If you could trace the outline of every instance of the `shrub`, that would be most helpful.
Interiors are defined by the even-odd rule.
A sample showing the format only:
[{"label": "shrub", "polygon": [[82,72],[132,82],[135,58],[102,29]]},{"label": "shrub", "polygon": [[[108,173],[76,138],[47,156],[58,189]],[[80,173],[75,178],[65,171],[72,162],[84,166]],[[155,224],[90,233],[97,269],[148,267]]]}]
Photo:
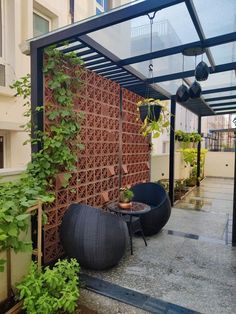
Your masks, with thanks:
[{"label": "shrub", "polygon": [[23,301],[23,310],[24,308],[28,314],[43,314],[66,313],[70,313],[74,312],[77,306],[77,302],[79,295],[79,280],[78,276],[80,268],[76,259],[71,259],[70,261],[64,260],[58,260],[53,268],[45,267],[44,270],[38,270],[36,263],[32,263],[30,269],[29,273],[23,280],[23,281],[16,286],[19,293],[18,299]]}]

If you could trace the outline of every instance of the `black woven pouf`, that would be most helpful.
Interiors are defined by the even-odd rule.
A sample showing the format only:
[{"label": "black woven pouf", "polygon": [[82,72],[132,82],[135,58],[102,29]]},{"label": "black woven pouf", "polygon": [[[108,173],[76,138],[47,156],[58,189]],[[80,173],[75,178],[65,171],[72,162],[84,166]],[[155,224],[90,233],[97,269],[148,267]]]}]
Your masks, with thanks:
[{"label": "black woven pouf", "polygon": [[150,183],[141,183],[136,185],[131,188],[134,193],[133,201],[140,202],[147,204],[151,207],[151,211],[145,214],[140,216],[140,220],[143,230],[144,234],[147,236],[153,235],[157,233],[162,229],[169,219],[171,212],[171,206],[170,202],[169,197],[165,190],[160,184],[154,183],[148,182]]},{"label": "black woven pouf", "polygon": [[95,270],[102,270],[110,268],[118,263],[124,254],[125,253],[128,234],[127,225],[119,216],[109,213],[103,212],[99,209],[83,204],[71,204],[64,216],[60,231],[61,242],[66,253],[69,257],[73,257],[77,259],[81,266]]}]

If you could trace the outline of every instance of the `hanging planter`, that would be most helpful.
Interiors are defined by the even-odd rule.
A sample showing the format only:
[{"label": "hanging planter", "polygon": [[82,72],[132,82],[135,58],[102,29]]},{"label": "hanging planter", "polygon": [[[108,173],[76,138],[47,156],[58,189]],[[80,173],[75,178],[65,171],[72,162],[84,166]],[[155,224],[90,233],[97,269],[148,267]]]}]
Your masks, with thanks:
[{"label": "hanging planter", "polygon": [[197,66],[195,70],[195,77],[197,81],[204,81],[208,79],[209,73],[210,73],[209,68],[205,62],[203,61],[201,61]]},{"label": "hanging planter", "polygon": [[148,101],[147,99],[147,103],[142,103],[144,104],[139,105],[139,109],[140,117],[141,121],[144,122],[146,118],[150,121],[158,121],[160,116],[161,110],[161,105],[158,104],[160,103],[153,104],[155,103],[148,103]]},{"label": "hanging planter", "polygon": [[190,97],[188,88],[183,84],[177,89],[176,96],[176,101],[180,103],[185,102],[190,98],[188,97]]},{"label": "hanging planter", "polygon": [[191,85],[189,89],[189,92],[190,98],[195,99],[200,98],[201,94],[202,91],[201,86],[197,81],[194,81]]},{"label": "hanging planter", "polygon": [[149,136],[147,135],[152,134],[153,138],[155,138],[159,137],[161,133],[169,127],[169,112],[166,106],[162,104],[158,100],[151,98],[149,99],[145,99],[137,103],[138,109],[140,114],[140,118],[143,123],[142,127],[141,128],[141,132],[144,137]]}]

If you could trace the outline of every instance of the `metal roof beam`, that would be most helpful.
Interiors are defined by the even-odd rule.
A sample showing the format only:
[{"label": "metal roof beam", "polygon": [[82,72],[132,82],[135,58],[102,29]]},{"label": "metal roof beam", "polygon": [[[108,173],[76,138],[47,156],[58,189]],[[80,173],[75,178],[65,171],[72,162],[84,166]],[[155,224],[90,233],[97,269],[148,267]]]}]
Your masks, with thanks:
[{"label": "metal roof beam", "polygon": [[227,102],[225,103],[221,103],[213,104],[209,104],[210,107],[227,106],[230,105],[236,105],[236,102]]},{"label": "metal roof beam", "polygon": [[[185,3],[187,7],[189,13],[191,17],[192,21],[200,39],[201,43],[203,43],[206,38],[200,22],[198,15],[193,2],[192,0],[185,0]],[[210,63],[211,66],[214,70],[215,64],[215,63],[212,55],[210,50],[207,47],[206,52],[206,54]]]},{"label": "metal roof beam", "polygon": [[219,45],[224,44],[231,42],[236,41],[236,32],[235,32],[224,35],[222,35],[206,39],[203,42],[199,41],[194,42],[177,46],[152,52],[153,53],[148,53],[120,60],[120,61],[116,63],[121,66],[137,63],[157,58],[165,57],[167,56],[176,54],[181,53],[186,49],[190,48],[199,47],[206,48]]},{"label": "metal roof beam", "polygon": [[[201,43],[206,39],[203,29],[196,10],[194,4],[192,0],[185,0],[185,3],[192,20],[192,21],[200,39]],[[214,70],[215,66],[215,62],[212,55],[210,50],[207,47],[206,52],[206,54],[210,63],[211,66]]]},{"label": "metal roof beam", "polygon": [[[148,83],[156,83],[173,80],[185,78],[194,76],[195,70],[188,70],[190,71],[179,72],[171,74],[160,76],[155,77],[147,80]],[[221,65],[217,65],[214,71],[212,67],[208,68],[210,69],[210,73],[216,73],[233,70],[236,68],[236,62],[232,62],[232,63],[223,64]]]},{"label": "metal roof beam", "polygon": [[223,92],[232,91],[236,90],[236,86],[227,86],[229,87],[220,88],[205,90],[202,91],[202,94],[206,94],[217,93]]},{"label": "metal roof beam", "polygon": [[118,68],[112,69],[103,69],[96,71],[96,73],[101,74],[101,75],[111,73],[120,72],[121,70],[121,69],[117,67]]},{"label": "metal roof beam", "polygon": [[94,61],[88,62],[84,64],[86,66],[84,67],[89,67],[94,65],[98,65],[102,63],[103,63],[103,65],[107,64],[110,62],[106,59],[105,58],[101,59],[98,60],[96,58]]},{"label": "metal roof beam", "polygon": [[97,55],[90,56],[88,57],[84,57],[83,60],[84,62],[91,61],[101,58],[103,58],[104,61],[104,57],[100,56],[102,55],[97,54]]},{"label": "metal roof beam", "polygon": [[235,111],[236,113],[236,106],[235,108],[229,107],[225,107],[227,108],[220,108],[216,110],[213,111],[217,112],[224,111],[228,111],[232,110],[233,113]]},{"label": "metal roof beam", "polygon": [[[98,69],[105,68],[103,69],[108,68],[114,68],[118,67],[116,65],[111,63],[112,62],[107,61],[106,64],[104,61],[103,64],[93,66],[88,68],[90,70],[94,71]],[[87,68],[87,65],[86,66]]]},{"label": "metal roof beam", "polygon": [[145,1],[139,2],[134,5],[130,4],[126,6],[114,10],[109,13],[88,19],[87,21],[75,23],[69,26],[40,37],[37,39],[32,39],[30,42],[32,48],[43,48],[50,45],[55,44],[61,43],[76,37],[108,27],[113,25],[118,24],[137,17],[142,16],[154,11],[158,11],[163,9],[183,2],[185,0],[149,0]]},{"label": "metal roof beam", "polygon": [[79,57],[83,57],[81,56],[87,55],[91,53],[95,53],[94,52],[92,49],[88,49],[81,52],[78,52],[77,55]]},{"label": "metal roof beam", "polygon": [[87,47],[83,44],[81,43],[77,44],[79,45],[74,45],[65,49],[61,50],[63,53],[67,53],[77,50]]},{"label": "metal roof beam", "polygon": [[208,98],[204,100],[208,102],[213,101],[228,100],[236,98],[236,95],[232,95],[228,96],[224,96],[220,97]]}]

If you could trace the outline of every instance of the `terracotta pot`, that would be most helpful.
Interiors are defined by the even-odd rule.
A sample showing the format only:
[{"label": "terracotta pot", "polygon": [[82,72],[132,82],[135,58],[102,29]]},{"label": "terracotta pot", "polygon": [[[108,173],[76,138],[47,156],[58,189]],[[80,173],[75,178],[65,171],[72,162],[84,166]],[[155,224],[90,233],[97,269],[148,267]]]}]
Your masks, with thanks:
[{"label": "terracotta pot", "polygon": [[119,207],[123,209],[130,209],[132,204],[131,202],[127,203],[119,202]]}]

